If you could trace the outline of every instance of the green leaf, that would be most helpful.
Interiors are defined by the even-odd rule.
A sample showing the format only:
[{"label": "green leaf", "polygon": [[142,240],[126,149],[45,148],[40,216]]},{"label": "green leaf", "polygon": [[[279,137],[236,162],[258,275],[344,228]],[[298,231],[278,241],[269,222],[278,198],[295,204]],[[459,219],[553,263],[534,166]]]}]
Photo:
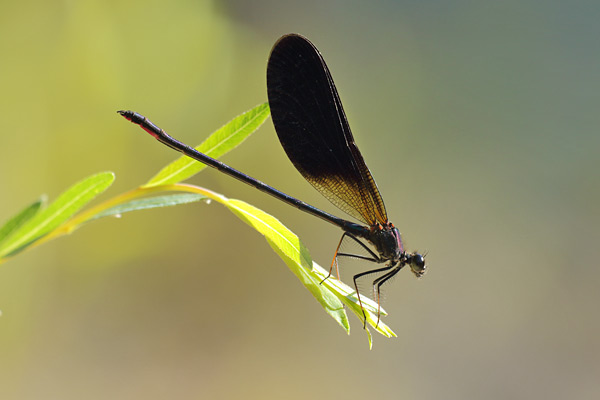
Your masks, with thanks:
[{"label": "green leaf", "polygon": [[165,195],[133,200],[108,209],[94,216],[91,220],[109,216],[119,216],[124,213],[132,211],[147,209],[173,206],[181,204],[186,204],[208,199],[204,195],[192,193],[176,193],[178,194]]},{"label": "green leaf", "polygon": [[15,232],[25,223],[33,217],[39,210],[43,203],[45,203],[45,197],[40,198],[40,199],[26,207],[21,211],[17,214],[8,220],[0,229],[0,243],[4,242],[7,239]]},{"label": "green leaf", "polygon": [[325,284],[321,285],[321,280],[313,271],[313,262],[308,251],[297,236],[272,216],[242,201],[228,198],[224,203],[228,208],[244,221],[265,236],[268,243],[285,262],[291,270],[318,301],[328,314],[333,318],[348,332],[350,328],[347,316],[340,300]]},{"label": "green leaf", "polygon": [[28,246],[53,230],[69,219],[70,217],[95,197],[109,187],[114,180],[114,174],[111,172],[104,172],[89,177],[75,184],[64,192],[51,204],[44,210],[39,212],[19,229],[6,241],[0,247],[0,258],[9,255],[13,255],[23,250]]},{"label": "green leaf", "polygon": [[[308,251],[297,236],[274,217],[242,201],[233,199],[226,199],[223,203],[244,221],[265,236],[270,245],[325,309],[341,326],[349,332],[349,325],[345,311],[340,307],[340,303],[346,306],[358,316],[360,320],[364,319],[363,312],[364,308],[368,324],[386,337],[395,337],[396,335],[387,325],[377,318],[378,308],[377,303],[365,296],[361,296],[362,309],[355,290],[338,280],[328,276],[328,272],[312,260]],[[367,328],[367,334],[370,348],[372,345],[372,337],[370,332]],[[387,315],[386,310],[380,309],[381,316]]]},{"label": "green leaf", "polygon": [[[325,279],[328,275],[328,271],[326,271],[311,259],[309,252],[297,236],[274,217],[240,200],[228,199],[225,205],[243,220],[259,232],[264,235],[270,245],[325,309],[341,326],[349,332],[349,323],[344,309],[340,307],[343,303],[362,320],[363,312],[357,297],[355,290],[334,278]],[[396,337],[395,333],[382,321],[377,322],[378,304],[365,296],[361,296],[361,301],[367,317],[367,322],[380,333],[387,337]],[[370,348],[372,345],[372,337],[370,331],[366,329]],[[387,315],[386,311],[381,308],[381,315]]]},{"label": "green leaf", "polygon": [[[170,190],[178,190],[195,193],[200,193],[226,206],[241,219],[264,236],[269,244],[286,263],[290,269],[300,280],[319,302],[328,314],[332,317],[349,333],[349,324],[346,313],[343,307],[344,305],[358,316],[360,320],[364,320],[363,309],[366,316],[367,323],[377,331],[387,337],[395,337],[395,333],[384,323],[376,317],[379,311],[382,316],[388,314],[382,309],[378,309],[377,303],[365,296],[361,296],[362,309],[355,290],[342,282],[333,277],[329,277],[328,272],[312,260],[308,251],[297,236],[274,217],[257,208],[242,201],[234,199],[229,199],[222,195],[200,187],[184,184],[175,184],[163,188]],[[371,347],[373,338],[367,329],[367,336]]]},{"label": "green leaf", "polygon": [[[215,159],[219,157],[237,146],[241,143],[252,133],[259,128],[269,115],[269,108],[268,103],[264,103],[238,116],[209,136],[200,146],[196,147],[197,150]],[[165,167],[156,175],[146,183],[143,187],[147,187],[177,183],[189,178],[207,166],[186,156],[182,156],[175,161]]]}]

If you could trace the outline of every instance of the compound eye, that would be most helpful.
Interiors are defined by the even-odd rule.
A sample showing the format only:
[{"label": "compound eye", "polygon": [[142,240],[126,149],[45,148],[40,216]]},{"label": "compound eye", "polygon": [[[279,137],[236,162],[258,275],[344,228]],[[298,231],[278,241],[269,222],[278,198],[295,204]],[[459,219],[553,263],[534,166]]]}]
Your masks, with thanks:
[{"label": "compound eye", "polygon": [[409,262],[412,272],[418,277],[422,276],[425,272],[426,268],[425,261],[424,257],[420,254],[414,254],[411,255]]}]

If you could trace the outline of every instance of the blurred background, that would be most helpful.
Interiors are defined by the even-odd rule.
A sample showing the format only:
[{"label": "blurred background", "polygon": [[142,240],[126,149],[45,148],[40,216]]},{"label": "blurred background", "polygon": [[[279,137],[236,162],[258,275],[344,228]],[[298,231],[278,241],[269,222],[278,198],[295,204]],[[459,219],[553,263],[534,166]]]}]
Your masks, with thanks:
[{"label": "blurred background", "polygon": [[[114,170],[118,180],[101,199],[106,199],[141,184],[176,156],[114,113],[122,108],[142,112],[179,139],[194,145],[233,117],[266,100],[265,71],[270,48],[281,34],[297,32],[309,37],[322,52],[332,72],[357,141],[385,199],[389,216],[403,233],[408,250],[428,251],[429,273],[419,282],[405,270],[387,288],[386,321],[399,336],[392,340],[375,335],[371,352],[360,322],[351,314],[352,334],[348,337],[302,286],[259,235],[218,204],[198,204],[126,214],[123,219],[103,219],[0,265],[0,399],[304,399],[308,398],[505,399],[593,399],[600,393],[599,289],[600,115],[600,6],[597,1],[302,1],[42,1],[0,2],[0,220],[5,220],[45,192],[52,199],[73,183],[96,172]],[[223,161],[288,193],[339,215],[295,170],[282,151],[270,121]],[[328,266],[341,231],[214,171],[205,170],[190,182],[250,203],[276,216],[301,237],[318,263]]]}]

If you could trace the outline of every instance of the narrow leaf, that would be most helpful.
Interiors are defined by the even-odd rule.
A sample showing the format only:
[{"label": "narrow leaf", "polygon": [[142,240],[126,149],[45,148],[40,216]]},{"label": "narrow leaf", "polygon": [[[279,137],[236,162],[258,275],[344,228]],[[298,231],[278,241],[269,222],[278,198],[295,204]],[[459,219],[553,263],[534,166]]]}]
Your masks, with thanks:
[{"label": "narrow leaf", "polygon": [[[330,315],[342,326],[349,331],[349,326],[346,315],[340,308],[340,302],[344,304],[362,320],[363,312],[357,297],[355,290],[334,278],[325,279],[328,275],[327,271],[311,260],[309,252],[296,235],[272,216],[240,200],[228,199],[225,205],[243,220],[264,235],[271,246],[285,262]],[[360,297],[367,316],[367,323],[383,335],[387,337],[397,336],[381,319],[377,324],[378,304],[364,295]],[[370,346],[372,346],[371,333],[367,330]],[[381,309],[381,315],[386,315],[385,310]]]},{"label": "narrow leaf", "polygon": [[[232,120],[209,136],[200,146],[196,147],[197,150],[215,159],[219,157],[237,146],[241,143],[251,134],[260,127],[269,115],[269,108],[268,103],[264,103],[236,117]],[[146,183],[143,187],[147,187],[177,183],[189,178],[207,166],[186,156],[182,156],[175,161],[165,167],[156,175]]]},{"label": "narrow leaf", "polygon": [[24,249],[36,240],[47,234],[67,220],[75,213],[95,197],[109,187],[114,180],[114,174],[111,172],[104,172],[89,177],[75,184],[64,192],[51,204],[45,209],[37,214],[26,223],[6,241],[0,247],[0,257],[8,255],[13,255]]},{"label": "narrow leaf", "polygon": [[94,216],[91,220],[109,216],[120,215],[127,212],[139,210],[172,206],[196,202],[208,199],[204,195],[192,193],[179,193],[175,194],[133,200],[108,209]]},{"label": "narrow leaf", "polygon": [[8,220],[0,229],[0,243],[4,242],[7,239],[15,232],[25,223],[33,217],[39,210],[42,205],[45,201],[45,197],[40,198],[40,199],[26,207],[17,214]]},{"label": "narrow leaf", "polygon": [[[332,277],[328,277],[328,272],[312,261],[309,252],[296,235],[275,218],[259,209],[239,200],[229,199],[222,195],[196,186],[185,184],[174,184],[163,189],[176,190],[195,193],[200,193],[226,206],[246,223],[264,235],[270,245],[325,309],[345,330],[349,333],[349,323],[343,305],[345,305],[363,321],[363,309],[367,317],[367,323],[381,334],[387,337],[395,337],[395,333],[381,321],[377,322],[378,304],[365,296],[361,297],[363,308],[361,308],[355,290],[342,282]],[[368,344],[372,346],[371,333],[367,330]],[[386,315],[385,310],[381,309],[381,315]]]},{"label": "narrow leaf", "polygon": [[[336,321],[349,332],[349,325],[345,311],[340,308],[340,302],[346,306],[362,320],[363,312],[354,289],[338,280],[328,276],[328,272],[312,260],[308,251],[297,236],[274,217],[242,201],[233,199],[226,199],[222,196],[222,200],[219,200],[243,220],[266,237],[267,241],[276,252],[286,263],[291,270]],[[364,295],[360,297],[367,317],[367,323],[381,334],[387,337],[394,337],[397,335],[382,321],[377,322],[378,304]],[[372,338],[370,332],[366,330],[370,346],[372,346]],[[386,310],[380,309],[381,315],[387,315]]]}]

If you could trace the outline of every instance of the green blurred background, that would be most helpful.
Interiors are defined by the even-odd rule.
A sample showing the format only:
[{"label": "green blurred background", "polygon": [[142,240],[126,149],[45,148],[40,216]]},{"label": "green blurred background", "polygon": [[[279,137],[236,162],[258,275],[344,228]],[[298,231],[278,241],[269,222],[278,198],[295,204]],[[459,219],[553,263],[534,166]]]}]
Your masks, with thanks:
[{"label": "green blurred background", "polygon": [[[280,34],[302,32],[320,48],[333,74],[358,143],[382,191],[391,220],[400,227],[409,250],[428,251],[429,272],[420,282],[404,271],[387,288],[387,322],[399,335],[395,340],[377,336],[371,352],[360,322],[353,317],[350,337],[331,320],[257,233],[217,204],[198,204],[128,214],[121,219],[103,219],[0,266],[0,399],[305,399],[309,398],[504,399],[593,399],[600,393],[599,249],[600,91],[600,6],[597,1],[315,1],[187,1],[164,2],[98,1],[4,1],[0,3],[0,220],[4,220],[45,192],[52,198],[76,181],[99,171],[114,170],[118,179],[103,199],[140,185],[176,155],[115,114],[122,107],[144,113],[176,137],[194,145],[236,115],[266,100],[265,73],[269,50]],[[299,176],[280,148],[270,121],[224,161],[286,192],[329,211],[338,212]],[[276,216],[300,235],[319,264],[328,265],[341,232],[215,171],[204,171],[191,182],[255,205]]]}]

